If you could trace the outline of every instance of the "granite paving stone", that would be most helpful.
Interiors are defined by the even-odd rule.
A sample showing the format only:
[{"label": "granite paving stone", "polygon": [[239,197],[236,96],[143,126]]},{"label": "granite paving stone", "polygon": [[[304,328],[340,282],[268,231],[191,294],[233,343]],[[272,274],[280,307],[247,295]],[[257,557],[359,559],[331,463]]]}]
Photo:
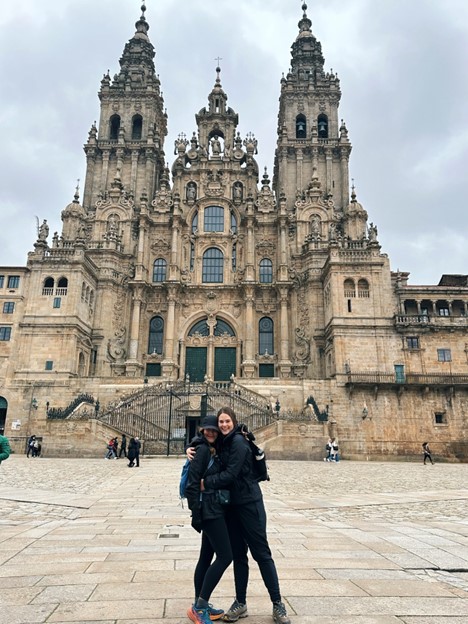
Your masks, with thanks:
[{"label": "granite paving stone", "polygon": [[[437,464],[437,478],[418,463],[398,462],[342,462],[334,467],[320,462],[270,461],[271,482],[262,484],[268,516],[268,533],[279,576],[283,597],[293,624],[467,624],[468,620],[468,464]],[[0,624],[56,623],[91,624],[187,624],[186,611],[192,600],[194,570],[201,538],[190,526],[190,512],[179,504],[177,489],[183,458],[142,458],[140,470],[129,470],[124,462],[41,458],[34,462],[13,454],[0,470]],[[248,597],[251,624],[272,624],[271,605],[258,568],[252,561]],[[227,608],[234,598],[232,566],[226,573],[212,596],[212,603]]]}]

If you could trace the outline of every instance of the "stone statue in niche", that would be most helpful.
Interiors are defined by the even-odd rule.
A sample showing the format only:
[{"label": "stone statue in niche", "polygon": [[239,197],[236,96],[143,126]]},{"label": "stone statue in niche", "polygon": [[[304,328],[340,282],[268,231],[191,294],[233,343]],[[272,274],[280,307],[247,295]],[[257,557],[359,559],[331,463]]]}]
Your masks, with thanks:
[{"label": "stone statue in niche", "polygon": [[376,226],[371,222],[369,225],[369,230],[368,235],[370,243],[371,242],[377,242],[377,237],[378,233],[377,226]]},{"label": "stone statue in niche", "polygon": [[197,188],[195,183],[194,182],[190,182],[187,186],[186,191],[186,197],[188,201],[195,201],[197,196]]},{"label": "stone statue in niche", "polygon": [[233,186],[233,200],[236,201],[242,201],[243,197],[243,188],[242,183],[238,182],[235,182]]},{"label": "stone statue in niche", "polygon": [[211,142],[211,145],[212,153],[215,157],[221,153],[221,144],[219,140],[217,135],[215,135]]}]

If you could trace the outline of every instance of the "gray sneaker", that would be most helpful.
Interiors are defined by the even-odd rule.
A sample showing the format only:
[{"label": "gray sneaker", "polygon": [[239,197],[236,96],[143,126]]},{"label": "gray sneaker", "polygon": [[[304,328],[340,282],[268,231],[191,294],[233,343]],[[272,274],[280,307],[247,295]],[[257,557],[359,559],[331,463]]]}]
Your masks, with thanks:
[{"label": "gray sneaker", "polygon": [[287,614],[285,606],[282,602],[274,602],[273,605],[273,621],[277,624],[292,624]]},{"label": "gray sneaker", "polygon": [[247,605],[234,600],[233,604],[231,606],[228,611],[226,611],[221,621],[226,622],[237,622],[240,618],[244,618],[248,616]]}]

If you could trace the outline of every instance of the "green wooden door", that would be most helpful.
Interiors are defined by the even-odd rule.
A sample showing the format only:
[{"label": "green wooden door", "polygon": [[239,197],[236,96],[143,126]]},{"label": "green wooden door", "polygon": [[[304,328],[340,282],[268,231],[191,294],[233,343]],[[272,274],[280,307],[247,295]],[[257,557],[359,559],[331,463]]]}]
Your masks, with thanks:
[{"label": "green wooden door", "polygon": [[229,381],[232,374],[236,375],[236,347],[215,347],[214,381]]},{"label": "green wooden door", "polygon": [[206,374],[207,356],[207,347],[186,347],[186,356],[185,375],[189,374],[191,382],[203,382]]}]

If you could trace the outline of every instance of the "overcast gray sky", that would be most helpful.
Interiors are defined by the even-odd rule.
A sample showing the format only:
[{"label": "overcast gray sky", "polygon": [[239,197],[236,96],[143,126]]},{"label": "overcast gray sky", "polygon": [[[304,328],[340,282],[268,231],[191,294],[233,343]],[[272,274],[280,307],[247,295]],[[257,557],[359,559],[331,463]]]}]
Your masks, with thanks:
[{"label": "overcast gray sky", "polygon": [[[410,284],[437,284],[442,273],[468,273],[467,165],[468,161],[468,6],[467,0],[313,0],[308,3],[313,32],[322,44],[327,69],[333,68],[340,78],[343,95],[339,115],[345,119],[353,146],[349,173],[355,180],[359,200],[378,227],[382,251],[390,256],[392,270],[410,271]],[[102,76],[108,69],[114,75],[125,43],[133,36],[142,3],[136,0],[23,0],[2,4],[0,22],[0,265],[23,266],[36,238],[36,216],[49,221],[51,231],[61,231],[60,213],[72,199],[77,178],[84,179],[85,160],[82,148],[92,122],[99,118],[98,90]],[[289,69],[290,47],[297,34],[297,23],[302,14],[300,0],[148,0],[146,13],[169,118],[169,132],[165,149],[168,162],[173,163],[173,142],[180,131],[190,135],[195,129],[194,115],[205,105],[215,79],[216,57],[221,56],[221,78],[231,106],[238,112],[240,133],[254,132],[259,142],[258,163],[272,174],[281,73]]]}]

